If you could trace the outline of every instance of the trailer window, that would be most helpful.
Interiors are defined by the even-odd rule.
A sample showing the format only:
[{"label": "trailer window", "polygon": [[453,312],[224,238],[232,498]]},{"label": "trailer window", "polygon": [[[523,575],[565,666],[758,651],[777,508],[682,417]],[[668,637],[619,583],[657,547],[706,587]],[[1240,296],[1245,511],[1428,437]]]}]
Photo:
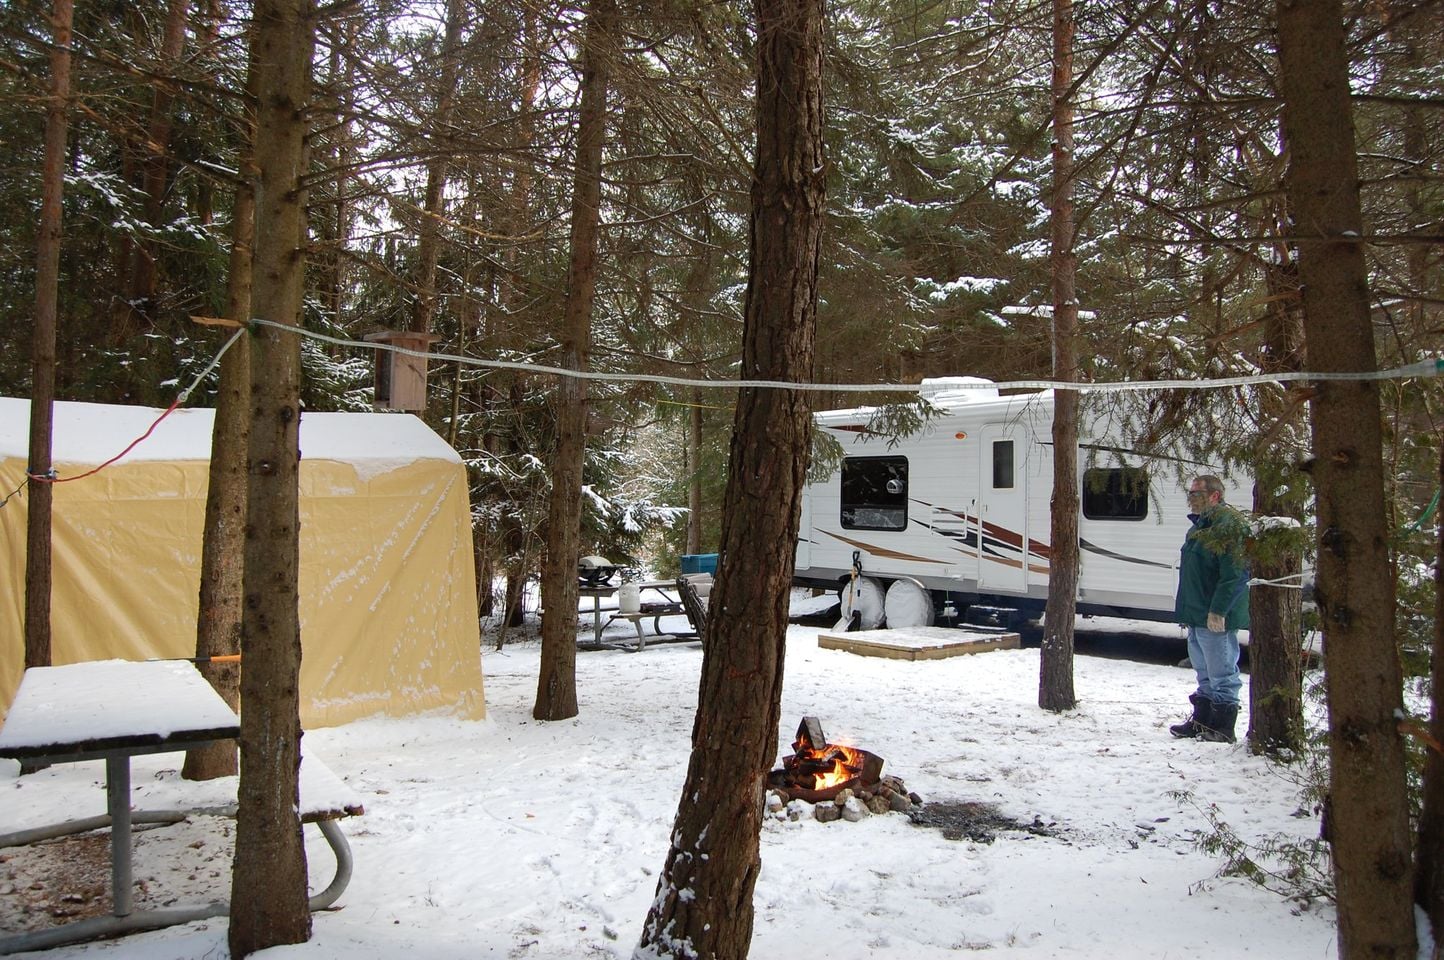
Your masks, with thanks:
[{"label": "trailer window", "polygon": [[841,524],[844,529],[903,530],[907,525],[908,460],[904,457],[876,457],[872,458],[848,458],[843,461],[841,487]]},{"label": "trailer window", "polygon": [[1148,503],[1148,475],[1144,469],[1135,467],[1091,468],[1084,471],[1081,504],[1084,517],[1097,520],[1138,520],[1146,518]]},{"label": "trailer window", "polygon": [[1014,489],[1014,440],[999,440],[993,442],[992,447],[993,462],[992,467],[992,489]]}]

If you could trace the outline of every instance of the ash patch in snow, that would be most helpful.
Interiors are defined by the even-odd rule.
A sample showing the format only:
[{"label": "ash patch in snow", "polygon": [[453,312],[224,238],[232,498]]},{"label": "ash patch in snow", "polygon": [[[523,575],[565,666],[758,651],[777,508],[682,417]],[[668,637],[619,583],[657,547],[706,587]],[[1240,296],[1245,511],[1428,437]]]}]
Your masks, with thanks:
[{"label": "ash patch in snow", "polygon": [[989,844],[1002,832],[1017,832],[1046,837],[1061,837],[1062,833],[1051,823],[1045,824],[1038,816],[1028,823],[1003,815],[994,805],[978,802],[928,802],[908,812],[909,818],[915,825],[940,829],[945,839],[957,841],[966,840]]}]

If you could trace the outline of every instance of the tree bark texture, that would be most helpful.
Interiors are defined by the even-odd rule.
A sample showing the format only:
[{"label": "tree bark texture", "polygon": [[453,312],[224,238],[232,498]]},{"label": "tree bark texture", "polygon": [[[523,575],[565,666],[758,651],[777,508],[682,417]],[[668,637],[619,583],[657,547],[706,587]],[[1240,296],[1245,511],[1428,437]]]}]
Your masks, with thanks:
[{"label": "tree bark texture", "polygon": [[[300,737],[298,684],[301,650],[298,614],[299,522],[298,502],[300,341],[295,334],[267,326],[252,330],[242,633],[241,771],[229,933],[230,954],[237,960],[266,947],[307,941],[310,935],[305,854],[297,808]],[[252,62],[257,89],[256,188],[253,312],[256,318],[292,325],[299,325],[304,279],[306,116],[310,93],[315,24],[309,0],[261,0],[254,7]]]},{"label": "tree bark texture", "polygon": [[686,449],[686,466],[689,473],[688,490],[688,502],[689,508],[686,532],[686,553],[695,555],[702,552],[702,513],[703,505],[701,463],[703,419],[701,405],[702,400],[700,388],[693,388],[690,395],[692,404],[688,412]]},{"label": "tree bark texture", "polygon": [[[517,37],[520,59],[516,89],[517,115],[511,147],[521,153],[532,149],[536,141],[537,106],[541,93],[541,63],[539,14],[534,6],[526,5],[521,11]],[[481,336],[495,349],[510,349],[522,340],[514,326],[529,296],[519,245],[507,244],[499,254],[500,268],[496,274],[496,309],[487,312]],[[508,514],[501,519],[499,535],[488,534],[488,542],[502,544],[502,568],[507,582],[503,594],[502,624],[497,635],[500,646],[507,628],[521,626],[524,621],[522,602],[526,580],[532,574],[531,551],[523,548],[535,536],[516,515]],[[533,203],[533,177],[528,164],[518,164],[503,208],[505,228],[514,235],[525,233]],[[518,376],[489,377],[480,387],[480,408],[488,413],[506,411],[517,417],[523,393]],[[483,449],[507,455],[522,449],[517,440],[488,428],[482,436]],[[499,415],[485,417],[493,424],[502,419]]]},{"label": "tree bark texture", "polygon": [[[52,49],[50,57],[50,96],[46,105],[41,211],[37,239],[36,291],[32,349],[32,378],[27,475],[45,477],[51,473],[52,438],[58,313],[58,283],[62,228],[62,205],[70,91],[70,51],[73,17],[73,0],[55,0],[52,16]],[[51,622],[52,555],[51,550],[53,490],[51,482],[28,481],[25,634],[25,666],[48,666],[52,663]]]},{"label": "tree bark texture", "polygon": [[[250,376],[249,341],[244,337],[231,346],[221,360],[209,470],[198,607],[196,657],[205,658],[241,653],[243,583],[246,506],[246,470]],[[255,199],[252,187],[253,165],[248,162],[246,173],[237,187],[233,205],[232,247],[230,252],[226,316],[244,323],[251,318],[252,258],[254,237]],[[204,780],[238,773],[237,747],[233,742],[218,741],[188,750],[181,774],[187,779]],[[201,662],[197,668],[233,709],[240,709],[240,664],[228,662]],[[248,137],[253,143],[255,135],[253,123]],[[246,108],[254,110],[254,95]]]},{"label": "tree bark texture", "polygon": [[[586,380],[566,377],[560,379],[553,394],[557,437],[551,472],[546,554],[543,565],[542,590],[545,606],[540,670],[533,716],[540,720],[562,720],[578,714],[575,676],[578,596],[577,563],[580,556],[581,503],[587,410]],[[602,162],[613,37],[617,18],[615,0],[592,0],[586,25],[570,243],[571,255],[562,337],[562,366],[582,372],[588,368],[592,309],[595,298]]]},{"label": "tree bark texture", "polygon": [[[1298,748],[1303,732],[1302,695],[1303,664],[1301,591],[1290,587],[1256,586],[1250,591],[1249,692],[1248,740],[1255,751],[1278,751]],[[1303,370],[1303,349],[1297,264],[1285,245],[1279,244],[1278,261],[1265,267],[1269,304],[1265,322],[1265,343],[1258,362],[1263,373]],[[1301,503],[1275,493],[1283,486],[1283,473],[1295,467],[1276,451],[1275,441],[1265,437],[1254,457],[1255,482],[1252,507],[1255,514],[1303,520]],[[1260,405],[1267,432],[1273,438],[1293,436],[1299,416],[1297,408],[1284,389],[1262,391]],[[1252,575],[1260,580],[1282,580],[1301,572],[1301,558],[1296,552],[1280,553],[1270,548],[1251,557]],[[1282,230],[1287,216],[1279,216]]]},{"label": "tree bark texture", "polygon": [[[812,426],[806,393],[744,388],[737,398],[723,511],[719,567],[704,634],[704,659],[689,767],[658,888],[635,957],[742,958],[748,955],[754,916],[752,898],[759,867],[759,838],[765,776],[776,755],[789,591]],[[758,0],[757,148],[752,188],[751,267],[745,303],[741,377],[806,382],[813,366],[818,264],[825,197],[822,100],[823,10],[822,0]]]},{"label": "tree bark texture", "polygon": [[[1249,668],[1249,706],[1248,739],[1255,752],[1273,752],[1298,748],[1303,730],[1302,691],[1304,656],[1301,621],[1302,609],[1300,592],[1292,587],[1258,586],[1250,588]],[[1300,557],[1293,555],[1253,559],[1252,576],[1262,580],[1287,580],[1301,571]],[[1273,496],[1263,481],[1254,486],[1253,511],[1260,516],[1293,516],[1297,509]]]},{"label": "tree bark texture", "polygon": [[319,156],[321,165],[334,172],[330,198],[315,200],[312,209],[318,212],[313,219],[313,229],[323,242],[312,253],[313,272],[320,277],[317,294],[324,315],[339,328],[344,328],[348,261],[345,252],[352,216],[350,192],[355,174],[356,137],[353,130],[357,113],[357,51],[362,25],[362,17],[346,16],[334,24],[336,35],[328,61],[325,84],[329,95],[335,98],[328,105],[330,130],[323,139],[324,151],[312,148],[312,156]]},{"label": "tree bark texture", "polygon": [[[1428,913],[1436,945],[1436,959],[1444,928],[1444,755],[1437,749],[1428,749],[1425,753],[1422,787],[1422,807],[1419,819],[1417,850],[1416,902]],[[1435,743],[1444,743],[1444,523],[1440,523],[1436,570],[1435,634],[1431,662],[1429,732]],[[1439,482],[1444,485],[1444,447],[1440,447]]]},{"label": "tree bark texture", "polygon": [[433,155],[426,163],[427,176],[417,248],[417,289],[410,325],[411,331],[426,333],[431,331],[437,298],[436,282],[441,222],[449,163],[441,151],[441,142],[450,126],[459,75],[459,51],[467,7],[463,0],[447,0],[445,30],[441,52],[439,87],[435,110],[428,125]]},{"label": "tree bark texture", "polygon": [[[1318,521],[1318,599],[1323,625],[1330,731],[1331,834],[1339,925],[1339,957],[1411,960],[1416,956],[1411,851],[1403,744],[1397,721],[1402,712],[1401,670],[1395,646],[1394,595],[1385,512],[1379,391],[1371,381],[1317,382],[1311,412]],[[1294,218],[1310,366],[1320,371],[1367,371],[1376,367],[1365,258],[1343,18],[1339,0],[1281,0],[1276,4],[1284,123],[1290,158],[1286,187]]]},{"label": "tree bark texture", "polygon": [[[1402,56],[1394,70],[1404,74],[1418,74],[1426,71],[1437,56],[1439,16],[1423,13],[1415,0],[1391,0],[1378,6],[1379,15],[1390,36],[1400,47]],[[1424,331],[1430,315],[1439,313],[1437,300],[1431,310],[1428,294],[1431,264],[1437,264],[1437,244],[1417,243],[1409,246],[1406,253],[1408,289],[1415,298],[1405,309],[1411,331]],[[1404,162],[1412,168],[1421,170],[1430,166],[1429,108],[1422,104],[1402,109]],[[1403,198],[1411,230],[1423,231],[1431,221],[1431,201],[1434,191],[1419,178],[1407,181]]]},{"label": "tree bark texture", "polygon": [[[153,83],[152,101],[141,165],[141,186],[145,196],[145,218],[152,227],[159,227],[163,222],[165,201],[172,166],[169,151],[173,126],[174,84],[164,81]],[[130,248],[131,264],[127,295],[128,304],[147,322],[154,322],[159,275],[157,266],[158,244],[154,238],[146,237]],[[168,0],[160,54],[165,66],[177,65],[185,52],[186,31],[190,9],[189,0]]]},{"label": "tree bark texture", "polygon": [[[1072,390],[1056,390],[1052,430],[1054,463],[1050,531],[1049,585],[1040,658],[1039,707],[1054,711],[1071,710],[1077,705],[1074,684],[1074,626],[1080,568],[1078,442],[1080,395]],[[1073,202],[1073,150],[1072,55],[1074,25],[1072,0],[1053,0],[1053,187],[1051,203],[1051,261],[1053,296],[1053,376],[1059,382],[1077,382],[1078,376],[1075,228]]]}]

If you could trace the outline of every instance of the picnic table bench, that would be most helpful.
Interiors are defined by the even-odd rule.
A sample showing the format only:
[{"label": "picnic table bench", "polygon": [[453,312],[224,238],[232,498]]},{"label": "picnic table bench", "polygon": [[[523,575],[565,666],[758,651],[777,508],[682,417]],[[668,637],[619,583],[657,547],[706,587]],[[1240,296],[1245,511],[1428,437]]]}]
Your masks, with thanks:
[{"label": "picnic table bench", "polygon": [[[75,921],[62,926],[0,938],[0,954],[33,950],[226,915],[229,904],[221,903],[143,911],[133,911],[131,828],[133,823],[175,823],[197,814],[235,816],[237,777],[140,786],[137,794],[151,802],[163,801],[170,809],[133,809],[130,776],[131,756],[172,752],[239,735],[239,718],[190,663],[183,661],[130,662],[113,660],[27,669],[0,733],[0,757],[54,764],[104,759],[106,768],[107,815],[0,835],[0,847],[22,845],[39,840],[109,827],[111,839],[111,883],[113,915]],[[365,812],[358,797],[319,758],[302,756],[299,775],[301,821],[316,824],[336,857],[336,873],[328,886],[310,899],[310,909],[319,910],[332,905],[348,885],[352,868],[350,848],[336,821]]]},{"label": "picnic table bench", "polygon": [[[660,621],[663,616],[684,615],[684,605],[674,595],[677,585],[671,580],[654,580],[618,585],[609,584],[580,587],[579,597],[592,599],[593,637],[591,641],[581,645],[584,650],[624,649],[636,652],[644,649],[648,640],[658,641],[696,639],[692,633],[663,632]],[[637,611],[624,611],[617,607],[601,608],[600,599],[609,598],[619,593],[623,586],[636,586],[640,592],[651,592],[661,599],[641,602]],[[605,627],[619,620],[625,620],[633,626],[637,635],[637,643],[633,645],[604,641],[602,635]],[[642,622],[652,620],[653,635],[649,637],[643,630]],[[602,613],[608,614],[606,620],[602,619]]]},{"label": "picnic table bench", "polygon": [[675,639],[692,639],[691,634],[681,635],[673,633],[663,634],[660,621],[663,616],[679,616],[685,614],[685,609],[680,601],[665,601],[643,602],[637,612],[617,612],[610,615],[604,626],[618,620],[626,620],[634,626],[637,634],[637,652],[645,649],[647,638],[642,628],[642,622],[651,618],[654,638],[669,636]]},{"label": "picnic table bench", "polygon": [[[642,632],[641,621],[653,618],[653,642],[667,642],[701,640],[705,626],[707,599],[713,579],[709,574],[685,574],[674,581],[664,585],[659,582],[646,584],[647,588],[655,590],[665,597],[665,601],[642,603],[637,612],[617,612],[608,619],[608,623],[620,619],[628,620],[635,626],[638,637],[637,645],[632,649],[637,652],[644,650],[648,637]],[[664,635],[660,625],[661,616],[685,615],[691,628],[686,632],[669,631]],[[675,592],[677,599],[673,600],[667,589]]]}]

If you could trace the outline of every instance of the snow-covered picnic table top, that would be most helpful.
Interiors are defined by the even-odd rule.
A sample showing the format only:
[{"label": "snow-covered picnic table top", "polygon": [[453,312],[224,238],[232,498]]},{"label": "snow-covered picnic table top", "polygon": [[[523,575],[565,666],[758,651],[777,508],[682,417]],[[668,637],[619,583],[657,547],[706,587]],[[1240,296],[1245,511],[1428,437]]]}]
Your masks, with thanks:
[{"label": "snow-covered picnic table top", "polygon": [[115,750],[152,752],[172,744],[177,751],[192,743],[235,737],[239,735],[239,718],[190,662],[109,660],[27,669],[0,733],[0,757],[46,757],[54,760],[75,759]]}]

